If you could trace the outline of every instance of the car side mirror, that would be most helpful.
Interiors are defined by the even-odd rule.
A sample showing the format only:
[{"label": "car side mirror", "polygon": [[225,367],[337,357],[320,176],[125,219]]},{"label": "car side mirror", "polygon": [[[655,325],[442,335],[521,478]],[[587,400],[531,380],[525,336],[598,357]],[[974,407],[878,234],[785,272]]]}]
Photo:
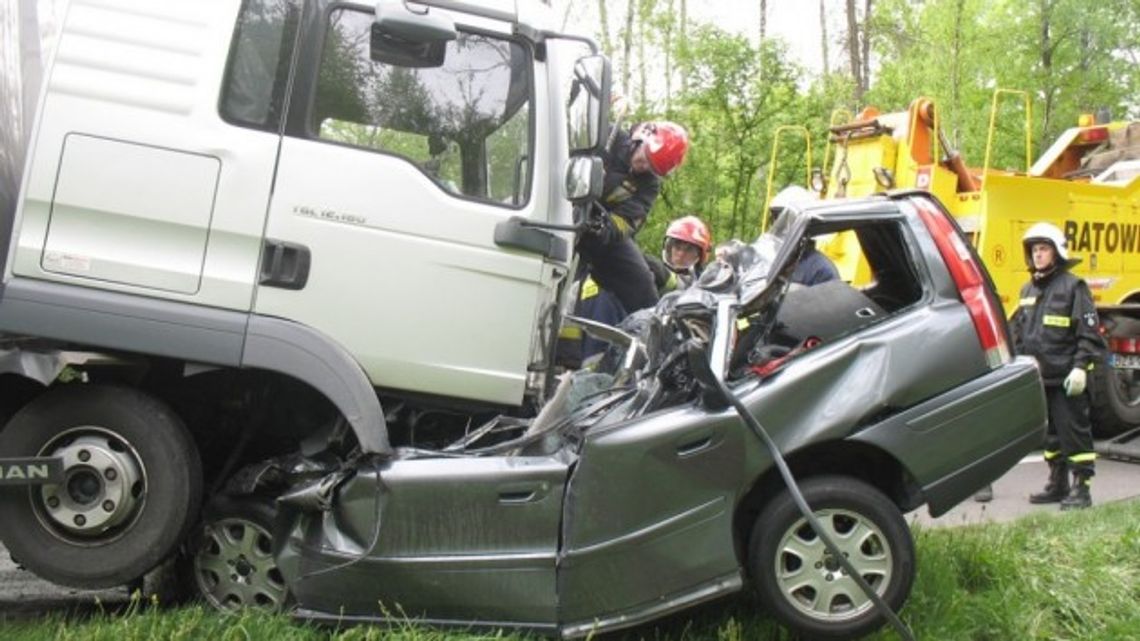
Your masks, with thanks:
[{"label": "car side mirror", "polygon": [[569,159],[566,172],[566,198],[573,203],[587,202],[598,199],[601,195],[604,177],[603,161],[599,157],[589,156],[576,156]]},{"label": "car side mirror", "polygon": [[373,61],[399,66],[417,68],[439,67],[443,64],[446,52],[446,43],[458,38],[453,19],[438,13],[431,13],[429,8],[414,9],[405,2],[397,0],[382,0],[376,4],[375,15],[370,34],[370,56]]}]

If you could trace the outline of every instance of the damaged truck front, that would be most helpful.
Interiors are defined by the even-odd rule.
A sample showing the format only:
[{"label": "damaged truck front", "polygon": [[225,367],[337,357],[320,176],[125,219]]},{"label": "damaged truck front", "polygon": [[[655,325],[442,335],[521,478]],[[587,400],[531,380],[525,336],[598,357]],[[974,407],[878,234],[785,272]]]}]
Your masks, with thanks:
[{"label": "damaged truck front", "polygon": [[[391,457],[394,446],[437,446],[491,415],[532,417],[545,400],[551,348],[572,258],[574,205],[597,188],[608,107],[609,66],[588,41],[544,29],[558,21],[549,7],[536,2],[429,2],[409,8],[399,1],[363,5],[322,0],[223,0],[148,3],[69,1],[40,83],[29,72],[34,62],[3,69],[5,114],[14,110],[19,130],[4,129],[2,193],[4,275],[0,303],[0,448],[6,485],[0,498],[0,538],[19,563],[51,581],[80,588],[110,587],[135,580],[180,549],[212,498],[246,482],[249,463],[334,447]],[[35,4],[21,1],[4,9],[34,16]],[[21,37],[39,39],[35,25],[22,24]]]}]

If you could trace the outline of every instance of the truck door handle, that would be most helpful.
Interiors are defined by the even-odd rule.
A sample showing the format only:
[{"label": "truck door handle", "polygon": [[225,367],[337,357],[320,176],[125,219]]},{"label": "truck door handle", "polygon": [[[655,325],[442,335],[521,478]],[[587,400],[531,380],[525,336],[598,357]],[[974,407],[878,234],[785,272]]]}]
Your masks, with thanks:
[{"label": "truck door handle", "polygon": [[259,279],[259,285],[294,290],[303,289],[306,285],[311,263],[310,251],[305,245],[266,238],[264,242]]},{"label": "truck door handle", "polygon": [[545,230],[526,225],[528,219],[518,216],[513,216],[507,220],[497,223],[494,230],[494,242],[499,246],[517,249],[537,254],[549,259],[562,262],[569,260],[570,256],[569,242]]}]

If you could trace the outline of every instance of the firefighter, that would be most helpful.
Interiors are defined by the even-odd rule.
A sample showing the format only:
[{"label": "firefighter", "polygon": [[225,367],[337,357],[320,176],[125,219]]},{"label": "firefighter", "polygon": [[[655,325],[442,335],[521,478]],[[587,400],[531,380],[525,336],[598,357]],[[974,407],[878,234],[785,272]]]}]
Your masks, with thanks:
[{"label": "firefighter", "polygon": [[659,193],[661,180],[682,163],[689,145],[687,132],[679,125],[666,121],[640,123],[628,134],[620,130],[616,131],[613,141],[603,158],[605,168],[600,221],[593,232],[581,236],[578,248],[594,279],[601,288],[614,293],[627,313],[655,305],[658,298],[653,276],[633,239],[643,224]]},{"label": "firefighter", "polygon": [[712,245],[711,233],[707,225],[696,216],[688,215],[677,219],[670,223],[665,233],[660,260],[648,255],[644,256],[654,276],[655,284],[660,295],[687,287],[699,277],[707,258]]},{"label": "firefighter", "polygon": [[[834,263],[817,249],[814,239],[806,239],[804,249],[791,277],[792,282],[806,286],[811,286],[839,279],[838,271]],[[797,185],[792,185],[783,189],[773,197],[769,206],[770,225],[774,225],[780,215],[794,203],[816,200],[816,195],[808,190]]]},{"label": "firefighter", "polygon": [[1078,260],[1070,260],[1062,231],[1050,223],[1038,223],[1029,228],[1022,240],[1031,279],[1021,290],[1019,307],[1010,322],[1015,352],[1036,357],[1044,383],[1048,412],[1044,456],[1049,466],[1049,476],[1044,490],[1029,497],[1031,504],[1059,503],[1062,510],[1087,508],[1091,505],[1090,484],[1095,472],[1095,457],[1089,417],[1089,402],[1085,392],[1088,373],[1104,356],[1107,347],[1100,333],[1097,313],[1087,284],[1069,271]]},{"label": "firefighter", "polygon": [[[647,254],[641,254],[653,277],[657,293],[661,295],[687,287],[698,277],[711,246],[711,235],[707,226],[697,216],[686,216],[673,221],[668,227],[663,244],[661,260]],[[616,326],[628,315],[616,296],[610,291],[600,287],[593,277],[588,277],[581,283],[579,299],[575,309],[577,316]],[[581,362],[606,349],[606,343],[584,334],[576,328],[564,328],[559,347],[565,363],[580,366]]]}]

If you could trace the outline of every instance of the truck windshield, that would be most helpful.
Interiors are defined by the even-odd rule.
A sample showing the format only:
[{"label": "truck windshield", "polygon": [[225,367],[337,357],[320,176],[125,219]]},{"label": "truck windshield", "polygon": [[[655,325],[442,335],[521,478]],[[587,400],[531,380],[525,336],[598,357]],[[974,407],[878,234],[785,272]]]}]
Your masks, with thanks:
[{"label": "truck windshield", "polygon": [[370,34],[373,18],[368,12],[343,7],[330,13],[310,123],[316,137],[400,156],[418,167],[448,193],[514,206],[525,204],[529,193],[533,154],[532,75],[529,49],[520,41],[484,32],[460,31],[457,39],[448,43],[444,63],[438,67],[407,67],[373,61],[370,56]]}]

